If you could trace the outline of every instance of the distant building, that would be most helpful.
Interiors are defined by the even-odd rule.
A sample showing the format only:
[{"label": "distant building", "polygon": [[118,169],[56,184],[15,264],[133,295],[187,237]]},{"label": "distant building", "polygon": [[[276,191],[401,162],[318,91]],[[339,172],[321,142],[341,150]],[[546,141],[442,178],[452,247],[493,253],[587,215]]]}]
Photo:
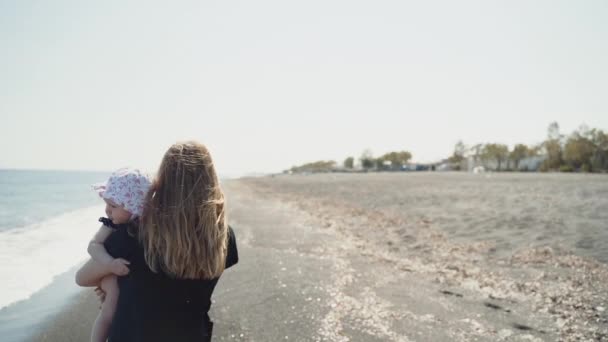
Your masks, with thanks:
[{"label": "distant building", "polygon": [[538,171],[540,168],[543,162],[547,159],[547,155],[541,155],[539,156],[534,156],[525,158],[520,161],[518,167],[519,171]]},{"label": "distant building", "polygon": [[515,170],[515,166],[513,160],[505,160],[500,165],[500,169],[498,169],[498,164],[496,160],[483,160],[475,155],[468,155],[463,161],[460,168],[469,172],[473,172],[475,168],[482,167],[486,170],[493,171],[505,171],[510,170],[517,171],[538,171],[543,162],[548,157],[545,155],[527,157],[519,161],[518,168],[519,169]]}]

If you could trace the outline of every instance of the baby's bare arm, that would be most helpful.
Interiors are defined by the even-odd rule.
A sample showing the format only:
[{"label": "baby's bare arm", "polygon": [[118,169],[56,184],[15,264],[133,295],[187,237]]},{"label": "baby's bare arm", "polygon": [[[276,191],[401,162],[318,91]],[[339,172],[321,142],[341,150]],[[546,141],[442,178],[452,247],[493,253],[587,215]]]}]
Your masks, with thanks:
[{"label": "baby's bare arm", "polygon": [[76,282],[79,286],[88,287],[99,286],[102,278],[113,273],[108,265],[105,265],[95,260],[89,259],[77,272],[75,278]]},{"label": "baby's bare arm", "polygon": [[108,254],[104,246],[104,243],[107,238],[113,232],[112,229],[104,225],[102,225],[89,243],[87,250],[93,259],[98,262],[104,264],[110,264],[114,258]]},{"label": "baby's bare arm", "polygon": [[111,273],[119,276],[123,276],[129,273],[129,270],[127,266],[129,262],[121,258],[114,258],[106,251],[104,244],[105,240],[112,234],[113,230],[105,225],[102,225],[89,244],[87,250],[93,259],[104,266],[108,267]]}]

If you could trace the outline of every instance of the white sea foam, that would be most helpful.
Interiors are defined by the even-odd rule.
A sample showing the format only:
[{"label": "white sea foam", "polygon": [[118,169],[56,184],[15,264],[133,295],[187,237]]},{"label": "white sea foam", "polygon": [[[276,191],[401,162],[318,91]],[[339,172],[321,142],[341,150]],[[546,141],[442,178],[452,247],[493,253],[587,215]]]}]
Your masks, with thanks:
[{"label": "white sea foam", "polygon": [[100,226],[96,219],[104,213],[102,205],[72,211],[61,215],[23,228],[0,232],[0,278],[2,282],[0,294],[0,308],[30,297],[34,293],[51,283],[54,277],[68,270],[88,257],[86,250],[88,242]]}]

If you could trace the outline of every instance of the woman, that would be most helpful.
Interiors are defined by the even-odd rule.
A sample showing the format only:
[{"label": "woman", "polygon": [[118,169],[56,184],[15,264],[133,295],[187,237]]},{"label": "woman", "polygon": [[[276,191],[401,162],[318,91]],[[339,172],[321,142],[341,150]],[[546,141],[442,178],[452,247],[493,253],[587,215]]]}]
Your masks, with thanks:
[{"label": "woman", "polygon": [[211,341],[212,325],[208,315],[213,291],[224,269],[238,263],[238,255],[234,233],[227,224],[225,201],[210,154],[206,147],[196,142],[173,144],[167,151],[146,200],[146,205],[137,231],[118,230],[105,241],[106,250],[115,258],[123,258],[130,261],[129,275],[118,278],[119,297],[110,332],[109,342],[138,341]]}]

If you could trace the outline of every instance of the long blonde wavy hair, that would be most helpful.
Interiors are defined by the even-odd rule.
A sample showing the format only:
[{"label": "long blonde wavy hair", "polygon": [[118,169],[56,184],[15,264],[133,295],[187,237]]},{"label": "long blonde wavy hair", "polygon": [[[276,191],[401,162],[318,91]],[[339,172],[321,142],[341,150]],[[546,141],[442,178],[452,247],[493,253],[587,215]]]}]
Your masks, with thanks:
[{"label": "long blonde wavy hair", "polygon": [[148,196],[138,231],[139,238],[143,245],[146,263],[155,272],[161,271],[172,277],[184,279],[212,279],[220,276],[225,268],[228,234],[224,195],[221,189],[211,156],[207,148],[198,142],[190,141],[172,145],[165,154]]}]

